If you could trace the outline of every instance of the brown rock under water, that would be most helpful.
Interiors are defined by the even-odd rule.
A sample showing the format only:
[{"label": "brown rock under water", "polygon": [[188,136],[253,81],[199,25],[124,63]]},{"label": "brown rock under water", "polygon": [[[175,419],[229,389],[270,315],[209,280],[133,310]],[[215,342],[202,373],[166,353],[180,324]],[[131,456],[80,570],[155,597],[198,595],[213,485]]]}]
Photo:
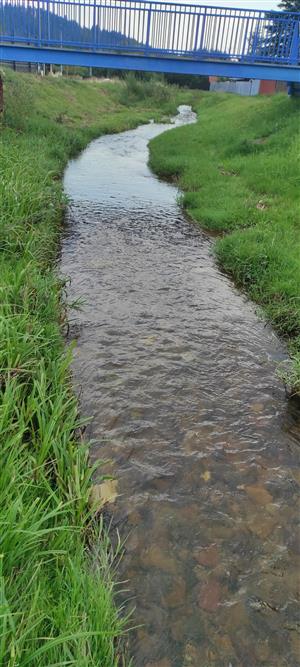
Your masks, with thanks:
[{"label": "brown rock under water", "polygon": [[218,549],[217,545],[214,543],[210,545],[205,547],[201,547],[194,552],[194,556],[198,563],[201,565],[209,567],[215,567],[218,563],[219,556]]},{"label": "brown rock under water", "polygon": [[185,645],[183,660],[183,664],[182,667],[200,667],[201,662],[200,662],[202,657],[199,652],[199,651],[196,646],[189,642]]},{"label": "brown rock under water", "polygon": [[168,659],[170,658],[163,658],[163,659],[153,662],[148,662],[145,667],[171,667],[171,661]]},{"label": "brown rock under water", "polygon": [[258,485],[253,485],[249,486],[245,487],[246,492],[251,499],[252,500],[256,503],[262,505],[266,505],[272,502],[273,498],[269,492],[262,486]]},{"label": "brown rock under water", "polygon": [[263,513],[258,514],[254,514],[256,515],[252,517],[248,523],[248,526],[252,533],[253,533],[259,537],[264,539],[268,537],[274,530],[278,523],[278,519],[276,517],[267,515]]},{"label": "brown rock under water", "polygon": [[258,661],[263,663],[269,659],[270,655],[270,650],[269,641],[268,639],[266,640],[259,640],[256,645],[255,648],[255,655]]},{"label": "brown rock under water", "polygon": [[177,568],[176,561],[166,553],[157,545],[153,545],[146,549],[143,553],[141,559],[142,565],[146,567],[155,567],[165,572],[175,574]]},{"label": "brown rock under water", "polygon": [[211,579],[210,581],[204,584],[199,588],[198,595],[198,600],[200,607],[206,611],[213,612],[217,610],[220,601],[221,593],[221,587],[219,582],[215,579]]},{"label": "brown rock under water", "polygon": [[181,577],[177,577],[174,583],[174,586],[171,591],[166,595],[165,600],[167,606],[172,608],[180,606],[185,602],[186,589],[186,585],[185,580]]}]

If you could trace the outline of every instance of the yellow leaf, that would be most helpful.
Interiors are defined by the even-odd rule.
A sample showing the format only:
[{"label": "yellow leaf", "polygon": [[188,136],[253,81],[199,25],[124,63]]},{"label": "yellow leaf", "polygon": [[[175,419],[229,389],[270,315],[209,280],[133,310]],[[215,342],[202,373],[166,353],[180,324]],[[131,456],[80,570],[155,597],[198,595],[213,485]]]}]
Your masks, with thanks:
[{"label": "yellow leaf", "polygon": [[157,336],[153,335],[149,335],[149,336],[142,339],[142,342],[146,345],[152,345],[157,340]]},{"label": "yellow leaf", "polygon": [[205,471],[201,476],[204,481],[207,482],[211,479],[211,473],[209,471]]},{"label": "yellow leaf", "polygon": [[111,503],[115,501],[117,497],[117,480],[106,480],[100,484],[96,484],[91,487],[89,499],[93,510],[98,510],[102,508],[106,503]]}]

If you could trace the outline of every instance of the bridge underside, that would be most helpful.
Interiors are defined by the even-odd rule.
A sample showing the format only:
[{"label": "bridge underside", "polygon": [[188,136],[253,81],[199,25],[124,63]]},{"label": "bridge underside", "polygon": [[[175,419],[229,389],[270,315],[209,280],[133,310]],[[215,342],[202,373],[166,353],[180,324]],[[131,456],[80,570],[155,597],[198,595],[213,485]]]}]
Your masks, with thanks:
[{"label": "bridge underside", "polygon": [[86,51],[12,45],[5,44],[0,46],[0,60],[6,61],[27,62],[46,64],[58,64],[76,66],[126,70],[132,70],[153,72],[225,77],[234,78],[244,78],[287,81],[292,82],[300,82],[300,76],[299,67],[273,64],[236,62],[208,59],[202,59],[193,60],[187,57],[148,55],[123,54],[119,53]]}]

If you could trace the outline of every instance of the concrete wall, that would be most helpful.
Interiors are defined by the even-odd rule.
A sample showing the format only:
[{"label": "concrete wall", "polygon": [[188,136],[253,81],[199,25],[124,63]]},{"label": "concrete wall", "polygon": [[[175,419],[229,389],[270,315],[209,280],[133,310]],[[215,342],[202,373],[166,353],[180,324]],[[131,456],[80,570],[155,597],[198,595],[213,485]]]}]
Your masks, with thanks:
[{"label": "concrete wall", "polygon": [[232,81],[211,81],[210,86],[210,91],[232,93],[244,96],[251,96],[259,94],[260,82],[259,80],[241,81]]},{"label": "concrete wall", "polygon": [[245,96],[262,95],[272,95],[278,92],[283,92],[287,93],[287,83],[278,81],[256,80],[245,81],[239,80],[233,80],[221,81],[216,77],[209,77],[211,91],[220,92],[225,92],[237,94]]}]

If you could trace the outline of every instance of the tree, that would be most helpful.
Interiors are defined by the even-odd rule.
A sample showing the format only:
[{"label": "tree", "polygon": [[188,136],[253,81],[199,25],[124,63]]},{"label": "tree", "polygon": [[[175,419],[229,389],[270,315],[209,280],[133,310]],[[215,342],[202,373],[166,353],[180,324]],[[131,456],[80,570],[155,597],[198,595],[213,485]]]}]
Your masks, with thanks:
[{"label": "tree", "polygon": [[[261,35],[259,25],[256,34],[254,34],[251,46],[252,51],[258,59],[262,58],[264,60],[272,56],[279,57],[284,57],[289,47],[292,43],[295,27],[295,19],[284,16],[284,13],[300,12],[300,0],[282,0],[279,4],[280,11],[266,12],[266,19],[269,21]],[[283,30],[283,23],[285,24]]]},{"label": "tree", "polygon": [[300,12],[300,0],[282,0],[279,5],[280,9],[284,11],[293,12]]}]

